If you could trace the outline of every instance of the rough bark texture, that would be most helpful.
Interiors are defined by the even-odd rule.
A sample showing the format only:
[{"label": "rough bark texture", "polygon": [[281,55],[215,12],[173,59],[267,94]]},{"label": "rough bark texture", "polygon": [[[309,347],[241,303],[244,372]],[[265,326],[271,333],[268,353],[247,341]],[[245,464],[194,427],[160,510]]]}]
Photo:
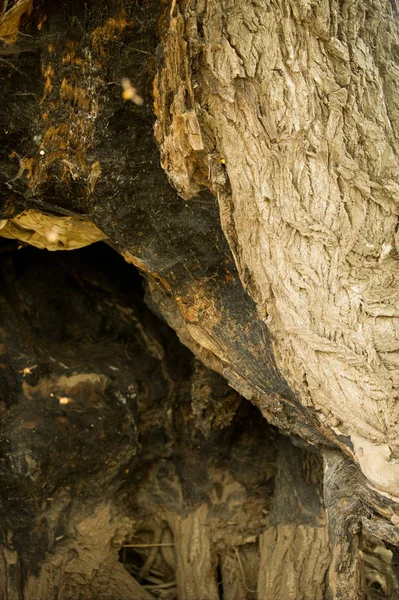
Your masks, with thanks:
[{"label": "rough bark texture", "polygon": [[[73,2],[19,0],[0,3],[0,235],[51,250],[78,248],[103,238],[146,278],[146,304],[166,321],[203,364],[220,374],[298,445],[318,447],[325,456],[325,489],[331,565],[327,592],[327,532],[319,488],[317,460],[301,473],[305,449],[294,450],[268,438],[270,430],[225,382],[183,353],[148,313],[132,288],[121,290],[102,273],[81,274],[73,259],[28,258],[26,267],[12,244],[3,264],[1,351],[5,356],[1,385],[3,550],[0,559],[3,599],[123,597],[217,598],[247,598],[362,598],[365,585],[377,584],[387,598],[398,592],[386,551],[374,537],[399,545],[397,330],[398,114],[398,24],[396,3],[385,0],[330,2],[216,0]],[[137,532],[139,544],[125,544],[132,581],[117,563],[117,550]],[[259,470],[235,468],[235,445]],[[318,563],[311,581],[300,564],[304,555]],[[134,268],[115,273],[128,285]],[[90,309],[75,288],[90,291]],[[95,250],[94,263],[109,260]],[[362,552],[379,576],[371,575]]]},{"label": "rough bark texture", "polygon": [[357,600],[364,597],[364,573],[361,567],[360,542],[360,529],[362,509],[360,496],[355,492],[356,488],[356,471],[350,462],[337,453],[328,451],[325,458],[325,478],[324,485],[325,503],[327,511],[331,552],[331,568],[329,574],[329,582],[333,597],[351,600]]},{"label": "rough bark texture", "polygon": [[[322,502],[320,481],[321,465],[314,456],[308,454],[306,462],[301,464],[300,455],[288,440],[281,439],[279,444],[278,467],[271,515],[272,527],[262,534],[260,541],[260,553],[262,567],[259,572],[258,589],[258,598],[274,598],[278,600],[303,600],[307,598],[322,600],[326,597],[327,586],[326,577],[329,563],[328,534],[325,519],[325,512]],[[304,475],[303,480],[297,477],[298,471]],[[313,485],[320,486],[315,495]]]},{"label": "rough bark texture", "polygon": [[399,469],[396,465],[398,383],[396,379],[398,339],[397,334],[397,266],[396,231],[398,220],[398,151],[397,60],[398,24],[392,3],[363,1],[304,3],[286,1],[261,3],[232,0],[200,2],[172,3],[169,30],[165,47],[165,65],[156,82],[157,133],[164,165],[173,183],[187,199],[192,197],[204,182],[209,167],[208,185],[218,196],[224,228],[236,261],[242,282],[256,301],[258,312],[273,333],[276,362],[305,406],[311,407],[336,436],[348,437],[347,445],[373,485],[396,496],[399,488]]}]

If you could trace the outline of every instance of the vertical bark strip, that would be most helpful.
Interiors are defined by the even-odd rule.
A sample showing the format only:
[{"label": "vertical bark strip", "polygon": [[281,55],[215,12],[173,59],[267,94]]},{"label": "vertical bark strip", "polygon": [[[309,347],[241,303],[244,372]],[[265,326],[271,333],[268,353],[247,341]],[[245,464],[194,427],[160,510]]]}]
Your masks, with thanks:
[{"label": "vertical bark strip", "polygon": [[260,538],[260,565],[258,585],[258,599],[265,599],[272,598],[276,600],[325,600],[325,576],[328,560],[327,532],[325,528],[318,528],[301,525],[290,524],[277,526],[267,530]]},{"label": "vertical bark strip", "polygon": [[279,444],[276,481],[271,513],[271,528],[266,530],[260,537],[259,545],[260,555],[260,563],[258,583],[258,598],[272,598],[276,600],[324,600],[326,591],[326,576],[329,559],[328,535],[324,508],[322,504],[320,485],[321,462],[319,457],[295,450],[287,440],[282,438]]},{"label": "vertical bark strip", "polygon": [[360,552],[361,518],[364,509],[358,494],[356,470],[349,460],[336,451],[325,451],[324,495],[327,514],[330,550],[329,585],[333,600],[363,600],[365,596],[364,572]]},{"label": "vertical bark strip", "polygon": [[177,576],[178,598],[182,600],[197,600],[201,599],[214,600],[219,600],[219,595],[216,578],[216,564],[212,563],[211,546],[211,540],[209,534],[209,528],[206,523],[208,511],[207,507],[203,505],[193,512],[189,513],[186,517],[178,517],[169,523],[174,533],[177,567]]}]

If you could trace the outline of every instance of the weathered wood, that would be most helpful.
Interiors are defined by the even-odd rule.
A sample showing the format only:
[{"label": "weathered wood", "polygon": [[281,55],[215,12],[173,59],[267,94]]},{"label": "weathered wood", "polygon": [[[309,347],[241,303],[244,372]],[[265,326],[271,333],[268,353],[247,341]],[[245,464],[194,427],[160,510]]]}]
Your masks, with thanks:
[{"label": "weathered wood", "polygon": [[329,558],[326,528],[318,528],[293,524],[279,525],[267,530],[260,538],[260,565],[258,587],[258,598],[282,600],[325,600],[325,576]]},{"label": "weathered wood", "polygon": [[238,547],[232,548],[230,552],[226,552],[219,557],[223,589],[223,599],[230,600],[252,600],[258,598],[258,588],[257,584],[260,562],[259,549],[257,544],[253,543]]},{"label": "weathered wood", "polygon": [[[61,3],[20,0],[0,15],[0,90],[2,110],[0,117],[0,232],[52,249],[72,248],[102,236],[146,277],[147,304],[164,317],[201,361],[226,377],[232,386],[259,407],[264,417],[286,432],[318,447],[339,446],[354,462],[327,451],[325,489],[332,557],[329,584],[336,598],[361,598],[363,591],[359,533],[361,523],[380,536],[395,542],[398,511],[397,420],[397,136],[397,14],[389,1],[306,4],[280,0],[270,5],[240,0],[173,2],[121,2]],[[11,259],[8,273],[4,263],[6,289],[1,337],[10,367],[0,384],[4,398],[2,511],[6,514],[3,545],[11,563],[1,562],[11,594],[22,594],[13,583],[27,575],[26,594],[52,596],[51,574],[32,573],[32,564],[41,565],[59,526],[74,509],[71,490],[52,513],[46,498],[65,484],[79,464],[81,481],[72,492],[83,494],[85,511],[99,508],[94,500],[106,490],[113,507],[125,464],[145,462],[139,440],[144,436],[149,460],[136,501],[150,526],[159,497],[170,520],[195,514],[199,507],[210,501],[209,518],[219,532],[221,504],[213,496],[232,487],[241,499],[241,513],[229,496],[221,511],[227,520],[242,519],[248,505],[252,509],[243,534],[224,531],[227,552],[262,534],[262,558],[280,556],[281,533],[289,526],[293,544],[322,543],[323,533],[309,530],[297,511],[295,523],[286,523],[277,518],[271,530],[261,515],[269,508],[271,493],[255,500],[249,491],[263,478],[252,473],[246,485],[226,471],[210,441],[199,445],[212,456],[202,469],[202,455],[195,450],[203,402],[197,393],[202,380],[171,372],[162,341],[132,308],[132,299],[119,304],[109,329],[126,328],[144,340],[136,363],[156,361],[158,379],[167,391],[164,409],[151,405],[160,392],[142,376],[146,411],[131,399],[130,363],[123,360],[121,342],[100,336],[105,304],[100,315],[68,292],[62,319],[57,309],[64,284],[55,268],[48,295],[36,300],[36,288],[42,274],[31,263],[32,280],[22,280],[31,297],[25,297],[11,277],[17,262]],[[199,534],[206,547],[207,565],[229,572],[228,562],[220,560],[220,541],[203,530]],[[290,593],[277,570],[258,584],[274,593]],[[190,568],[183,551],[179,560],[181,594],[190,594],[183,570]],[[194,414],[177,404],[192,384]],[[103,422],[91,439],[92,398]],[[232,417],[235,409],[199,428],[215,440],[211,424]],[[173,499],[162,486],[163,468],[172,476]],[[113,350],[123,372],[120,379],[107,363]],[[178,446],[185,475],[168,459]],[[295,570],[295,595],[306,594],[300,572]],[[79,359],[86,365],[70,378],[64,374]],[[62,465],[56,472],[54,457],[47,451],[50,438]],[[142,576],[157,554],[154,550],[137,570]],[[153,139],[153,99],[157,120],[155,132],[161,157]],[[236,401],[228,391],[223,397],[230,408]],[[90,594],[93,581],[88,577],[82,593]],[[244,444],[260,457],[249,435]],[[59,412],[68,405],[72,421]],[[97,468],[97,460],[107,465],[106,474]],[[102,360],[96,353],[107,340]],[[170,423],[175,410],[180,424]],[[194,575],[196,590],[202,577]],[[24,326],[26,313],[33,323]],[[266,540],[278,540],[272,549]],[[77,332],[71,324],[78,316]]]},{"label": "weathered wood", "polygon": [[321,494],[321,462],[320,457],[296,449],[286,439],[280,438],[276,480],[271,513],[271,528],[266,530],[260,538],[260,561],[258,587],[258,598],[274,598],[278,600],[324,600],[326,596],[326,577],[329,560],[328,534]]},{"label": "weathered wood", "polygon": [[185,517],[178,517],[174,520],[169,522],[174,534],[177,565],[176,575],[177,579],[178,598],[182,600],[197,600],[201,598],[209,600],[219,600],[216,572],[216,563],[212,564],[211,537],[207,520],[208,514],[208,509],[206,505],[202,505]]},{"label": "weathered wood", "polygon": [[360,549],[361,520],[365,510],[358,492],[358,485],[357,470],[348,458],[342,456],[339,452],[330,450],[325,452],[324,457],[325,463],[324,494],[327,516],[331,552],[330,556],[329,585],[334,600],[364,600],[365,594],[364,572],[362,567]]},{"label": "weathered wood", "polygon": [[21,600],[21,586],[20,582],[21,580],[19,558],[17,552],[14,551],[5,547],[1,547],[0,550],[0,596],[1,600]]},{"label": "weathered wood", "polygon": [[[395,122],[396,106],[388,97],[376,102],[376,112],[361,102],[351,77],[357,69],[374,77],[377,86],[393,87],[393,55],[381,46],[378,64],[386,65],[380,74],[375,71],[376,55],[372,48],[363,65],[351,32],[358,18],[337,7],[320,6],[309,22],[301,17],[304,7],[283,20],[284,2],[258,13],[255,5],[228,4],[173,3],[161,13],[157,3],[121,5],[115,0],[103,12],[100,1],[90,6],[90,27],[84,28],[87,8],[39,2],[14,45],[4,47],[2,69],[8,83],[2,88],[4,106],[14,107],[4,112],[4,143],[8,153],[0,167],[2,179],[2,222],[24,209],[39,209],[93,221],[126,258],[138,266],[148,279],[153,302],[186,343],[207,364],[225,375],[234,387],[258,404],[266,417],[280,427],[313,443],[334,443],[354,454],[371,481],[388,491],[378,477],[394,482],[395,468],[380,425],[373,443],[371,430],[361,414],[374,411],[379,401],[370,382],[375,380],[378,398],[394,394],[386,375],[382,348],[373,350],[365,334],[359,342],[354,324],[365,301],[350,297],[361,272],[351,267],[345,276],[349,283],[338,286],[336,258],[348,246],[348,265],[352,263],[353,244],[340,247],[340,226],[346,233],[342,239],[357,239],[358,226],[350,227],[341,206],[339,185],[352,202],[367,202],[364,189],[373,189],[373,204],[365,222],[373,238],[373,223],[386,209],[389,214],[381,229],[390,241],[397,213],[391,208],[394,196],[395,131],[388,127],[385,139],[375,114]],[[379,166],[383,183],[373,182],[377,174],[362,159],[352,160],[344,143],[338,148],[342,136],[324,136],[319,132],[341,130],[342,116],[357,100],[361,109],[357,118],[363,130],[368,121],[390,158],[389,166]],[[161,35],[160,58],[154,92],[157,121],[156,133],[165,170],[185,200],[172,191],[158,165],[158,154],[152,138],[151,80],[155,70],[149,56],[156,53],[155,24],[158,20]],[[320,221],[314,193],[324,176],[334,194],[331,232]],[[286,133],[272,99],[275,90],[278,106],[284,106],[285,79],[296,64],[298,78],[292,92],[299,117],[292,107],[287,112]],[[301,56],[311,57],[318,42],[330,61],[307,88]],[[365,278],[396,277],[394,255],[370,256],[372,270],[365,259]],[[345,412],[353,395],[339,396],[355,379],[362,383],[368,408],[354,418]],[[373,8],[372,15],[386,31],[397,28],[390,5],[381,0],[380,12]],[[144,106],[124,100],[120,82],[127,77],[144,98]],[[385,333],[372,323],[372,297],[362,317],[378,338]],[[292,167],[300,154],[310,175],[294,185],[301,169]],[[297,32],[300,39],[309,39],[301,50],[289,44],[287,31]],[[332,177],[326,173],[327,149],[335,157]],[[327,148],[316,155],[310,148],[323,138]],[[325,312],[312,286],[326,294]],[[221,230],[215,196],[219,200],[223,227],[230,249]],[[293,301],[294,294],[309,294],[310,302]],[[362,44],[368,47],[371,29],[363,30]],[[354,170],[361,178],[352,185],[348,173]],[[22,62],[31,50],[29,73]],[[23,96],[14,96],[13,87],[23,86]],[[279,22],[285,22],[285,35],[277,32]],[[301,208],[301,193],[311,208]],[[313,109],[318,129],[303,124],[313,122]],[[302,250],[310,259],[298,263]],[[328,98],[326,109],[317,92]],[[377,235],[374,247],[385,246]],[[329,296],[328,285],[340,290]],[[342,28],[343,42],[337,39],[338,28]],[[251,18],[260,25],[252,32]],[[239,277],[255,303],[244,292]],[[345,125],[353,138],[354,126]],[[215,30],[221,39],[213,45]],[[287,239],[282,244],[279,226]],[[317,264],[328,265],[322,274]],[[286,198],[296,198],[292,208]],[[284,143],[275,145],[281,134]]]},{"label": "weathered wood", "polygon": [[[156,50],[155,26],[158,21],[164,35],[169,27],[168,11],[161,14],[159,3],[128,3],[122,8],[118,0],[108,3],[106,10],[98,0],[90,6],[90,26],[85,30],[86,9],[77,5],[57,6],[49,2],[39,3],[23,32],[32,37],[20,36],[7,59],[12,66],[0,63],[11,83],[2,88],[2,104],[14,108],[4,114],[4,145],[8,153],[0,165],[0,174],[3,187],[0,217],[6,224],[4,229],[14,231],[17,223],[11,219],[23,209],[44,211],[54,216],[46,235],[41,224],[36,239],[50,247],[72,247],[80,243],[85,222],[93,222],[125,258],[137,266],[148,280],[152,303],[202,361],[223,375],[240,393],[256,402],[270,421],[315,443],[334,438],[334,434],[320,422],[315,411],[303,408],[277,368],[267,326],[241,284],[232,255],[221,228],[217,200],[204,188],[188,203],[173,190],[159,164],[159,152],[153,137],[152,90],[151,83],[156,69],[151,57]],[[121,81],[127,76],[145,99],[142,106],[123,100]],[[67,239],[59,231],[64,229],[64,223],[58,223],[54,215],[83,220],[81,229],[71,227]],[[18,86],[21,68],[24,79],[24,97],[15,96],[13,89]],[[32,52],[28,71],[21,63],[29,47]],[[24,218],[33,226],[30,212]],[[183,122],[192,129],[190,117]]]},{"label": "weathered wood", "polygon": [[[172,182],[188,202],[193,202],[198,189],[207,186],[218,199],[222,225],[244,286],[255,301],[259,315],[270,330],[276,364],[305,408],[306,421],[315,410],[312,426],[353,456],[373,486],[397,498],[399,486],[399,466],[396,461],[398,382],[393,375],[397,367],[398,272],[397,254],[399,135],[397,128],[399,112],[394,91],[398,86],[398,57],[391,52],[391,44],[399,40],[399,21],[390,0],[319,3],[314,5],[287,0],[261,4],[244,0],[195,1],[171,3],[164,43],[164,59],[155,83],[156,132],[163,166]],[[269,412],[278,413],[277,404]]]}]

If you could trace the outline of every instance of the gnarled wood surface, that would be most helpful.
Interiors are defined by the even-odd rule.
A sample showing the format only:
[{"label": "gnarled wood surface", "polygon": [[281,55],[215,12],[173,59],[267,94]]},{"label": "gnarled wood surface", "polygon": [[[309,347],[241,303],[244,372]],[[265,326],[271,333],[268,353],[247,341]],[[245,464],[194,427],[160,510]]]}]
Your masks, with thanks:
[{"label": "gnarled wood surface", "polygon": [[[399,516],[397,335],[398,107],[398,24],[396,3],[385,0],[304,3],[290,1],[195,0],[165,3],[115,0],[87,4],[17,1],[0,15],[1,140],[0,169],[0,233],[52,249],[66,245],[69,249],[103,237],[146,278],[146,304],[163,316],[197,357],[259,408],[264,417],[298,442],[323,449],[338,448],[352,460],[359,500],[350,507],[334,486],[327,491],[332,555],[330,585],[338,599],[353,581],[359,582],[357,526],[396,544]],[[223,420],[199,374],[194,389],[194,414],[205,432]],[[294,522],[291,536],[305,545],[326,538]],[[48,375],[28,393],[46,395],[50,387],[64,386]],[[342,570],[334,553],[344,543],[349,567]],[[273,580],[280,587],[278,572],[258,583],[265,591]],[[228,557],[218,561],[227,578],[231,567]],[[276,521],[274,533],[277,540],[287,524]],[[227,416],[236,402],[226,394]],[[28,217],[30,231],[15,225]],[[238,589],[252,589],[244,576]],[[214,580],[207,588],[209,595],[217,593]],[[362,585],[357,582],[355,594],[362,597]],[[186,523],[195,526],[195,510]],[[295,586],[300,597],[300,575]]]},{"label": "gnarled wood surface", "polygon": [[[394,8],[389,1],[300,4],[286,0],[262,3],[231,0],[205,3],[201,1],[181,5],[173,2],[165,46],[165,64],[156,81],[157,136],[165,169],[174,185],[188,199],[195,195],[209,166],[210,181],[206,184],[218,195],[223,227],[236,260],[241,280],[257,303],[258,313],[273,334],[276,362],[305,406],[316,412],[320,421],[337,435],[348,438],[347,445],[371,483],[394,496],[399,495],[399,468],[397,464],[398,386],[398,258],[396,236],[398,220],[398,116],[397,93],[399,75],[396,52],[399,30]],[[199,133],[192,139],[193,121]]]}]

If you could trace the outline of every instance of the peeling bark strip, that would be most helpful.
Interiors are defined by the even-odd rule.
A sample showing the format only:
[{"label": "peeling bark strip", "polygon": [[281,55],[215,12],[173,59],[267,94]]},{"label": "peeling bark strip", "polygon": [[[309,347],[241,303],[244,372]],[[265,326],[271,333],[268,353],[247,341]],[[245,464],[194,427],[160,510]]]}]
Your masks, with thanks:
[{"label": "peeling bark strip", "polygon": [[327,513],[330,548],[329,586],[334,600],[364,600],[364,573],[361,562],[360,547],[361,515],[364,511],[357,483],[357,471],[353,464],[336,451],[326,451],[325,456],[324,496]]},{"label": "peeling bark strip", "polygon": [[[258,311],[272,332],[277,363],[305,406],[311,407],[340,436],[346,436],[357,461],[371,482],[385,492],[399,496],[398,435],[399,411],[398,348],[399,299],[397,226],[399,210],[398,147],[398,60],[399,23],[388,0],[371,3],[363,1],[300,3],[289,0],[262,3],[233,0],[202,2],[171,3],[170,24],[165,43],[165,62],[155,85],[158,136],[163,164],[173,184],[188,199],[196,192],[206,167],[210,175],[209,187],[218,195],[223,225],[243,283],[256,301]],[[188,151],[189,129],[181,119],[186,111],[194,111],[201,130],[203,148]]]},{"label": "peeling bark strip", "polygon": [[5,2],[5,7],[3,7],[4,2],[0,5],[2,14],[0,20],[0,40],[8,45],[14,44],[18,36],[18,34],[20,23],[24,15],[30,15],[33,8],[33,0],[18,0],[7,10],[8,2]]},{"label": "peeling bark strip", "polygon": [[80,220],[74,217],[59,217],[47,216],[35,210],[30,210],[18,215],[12,219],[3,221],[3,225],[0,224],[1,233],[1,237],[16,239],[42,249],[53,250],[74,250],[107,238],[93,223]]}]

